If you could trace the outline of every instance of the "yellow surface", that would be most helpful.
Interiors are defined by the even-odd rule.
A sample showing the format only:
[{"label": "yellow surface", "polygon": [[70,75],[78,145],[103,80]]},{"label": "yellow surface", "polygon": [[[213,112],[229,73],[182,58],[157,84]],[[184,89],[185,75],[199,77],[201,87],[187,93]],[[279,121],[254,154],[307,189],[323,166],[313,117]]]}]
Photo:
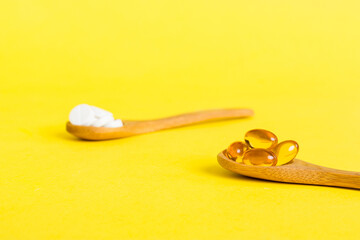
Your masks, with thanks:
[{"label": "yellow surface", "polygon": [[[281,140],[294,139],[300,143],[299,158],[314,163],[342,169],[360,171],[360,95],[360,1],[83,1],[22,1],[2,0],[0,6],[0,239],[290,239],[359,239],[360,191],[346,189],[276,183],[245,178],[226,171],[217,164],[216,154],[234,141],[242,139],[245,132],[253,128],[264,128],[275,132]],[[69,110],[80,102],[102,107],[125,119],[147,119],[203,109],[230,107],[252,107],[257,113],[253,119],[213,123],[166,131],[120,140],[100,142],[79,141],[64,131]]]}]

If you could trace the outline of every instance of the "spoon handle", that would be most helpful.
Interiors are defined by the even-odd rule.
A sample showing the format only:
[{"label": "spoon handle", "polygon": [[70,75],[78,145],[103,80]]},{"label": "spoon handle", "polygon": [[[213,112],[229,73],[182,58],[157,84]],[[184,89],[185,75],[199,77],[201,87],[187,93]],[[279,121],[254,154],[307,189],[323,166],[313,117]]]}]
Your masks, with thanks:
[{"label": "spoon handle", "polygon": [[135,122],[137,128],[143,133],[147,132],[151,132],[160,130],[180,127],[210,121],[230,119],[249,117],[253,116],[254,112],[250,109],[214,109],[216,110],[197,111],[199,112],[188,113],[170,117],[160,119],[143,121]]},{"label": "spoon handle", "polygon": [[360,173],[353,172],[347,171],[342,171],[345,173],[329,173],[327,176],[328,179],[327,179],[330,184],[334,186],[351,188],[360,189]]},{"label": "spoon handle", "polygon": [[360,172],[348,171],[336,169],[329,168],[317,165],[302,161],[296,161],[295,165],[300,167],[298,170],[300,173],[302,169],[301,166],[305,168],[307,172],[306,174],[307,178],[302,181],[307,181],[311,184],[333,186],[360,189]]}]

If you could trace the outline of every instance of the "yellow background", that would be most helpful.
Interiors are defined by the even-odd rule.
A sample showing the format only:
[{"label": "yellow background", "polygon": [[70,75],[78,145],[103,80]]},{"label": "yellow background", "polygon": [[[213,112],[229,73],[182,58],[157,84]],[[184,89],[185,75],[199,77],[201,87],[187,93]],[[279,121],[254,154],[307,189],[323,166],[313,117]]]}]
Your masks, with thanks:
[{"label": "yellow background", "polygon": [[[360,95],[360,1],[201,1],[197,0],[175,1],[69,1],[20,1],[4,0],[0,5],[0,239],[359,239],[360,194],[357,190],[275,183],[241,177],[222,169],[217,163],[216,155],[233,141],[242,139],[245,132],[253,128],[264,128],[275,132],[281,140],[294,139],[300,143],[299,158],[314,163],[347,170],[360,170]],[[251,107],[257,115],[251,119],[211,123],[113,141],[95,142],[79,141],[64,130],[70,108],[80,103],[92,104],[114,112],[115,116],[125,119],[148,119],[204,109],[234,107]]]}]

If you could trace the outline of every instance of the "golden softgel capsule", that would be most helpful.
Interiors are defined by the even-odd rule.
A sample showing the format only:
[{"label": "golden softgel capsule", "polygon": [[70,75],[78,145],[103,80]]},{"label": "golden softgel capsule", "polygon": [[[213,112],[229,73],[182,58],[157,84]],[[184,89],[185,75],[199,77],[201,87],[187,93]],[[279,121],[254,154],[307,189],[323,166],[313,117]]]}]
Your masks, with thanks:
[{"label": "golden softgel capsule", "polygon": [[226,154],[229,159],[235,160],[239,158],[238,162],[239,160],[241,163],[241,158],[242,158],[244,154],[249,148],[247,144],[242,142],[233,142],[227,149]]},{"label": "golden softgel capsule", "polygon": [[245,142],[252,148],[258,148],[269,149],[273,147],[277,144],[278,140],[278,139],[275,134],[269,131],[261,129],[255,129],[248,131],[245,135]]},{"label": "golden softgel capsule", "polygon": [[286,140],[288,141],[284,141],[275,146],[275,148],[271,150],[275,153],[276,157],[277,155],[277,160],[278,160],[276,165],[281,165],[285,164],[289,162],[295,158],[299,150],[299,146],[298,143],[292,140]]},{"label": "golden softgel capsule", "polygon": [[248,165],[265,166],[275,166],[277,162],[277,158],[275,154],[272,152],[266,149],[257,148],[255,149],[251,149],[246,152],[245,153],[243,157],[243,163]]}]

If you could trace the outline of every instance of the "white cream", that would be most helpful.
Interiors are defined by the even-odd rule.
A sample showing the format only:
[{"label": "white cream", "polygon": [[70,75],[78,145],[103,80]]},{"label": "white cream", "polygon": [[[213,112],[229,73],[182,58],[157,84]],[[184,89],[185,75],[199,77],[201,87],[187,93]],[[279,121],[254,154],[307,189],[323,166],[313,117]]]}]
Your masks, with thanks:
[{"label": "white cream", "polygon": [[73,108],[70,113],[69,118],[70,122],[74,125],[86,126],[103,127],[107,127],[112,128],[121,127],[123,126],[123,122],[119,119],[114,119],[113,114],[103,109],[85,104],[80,104]]}]

